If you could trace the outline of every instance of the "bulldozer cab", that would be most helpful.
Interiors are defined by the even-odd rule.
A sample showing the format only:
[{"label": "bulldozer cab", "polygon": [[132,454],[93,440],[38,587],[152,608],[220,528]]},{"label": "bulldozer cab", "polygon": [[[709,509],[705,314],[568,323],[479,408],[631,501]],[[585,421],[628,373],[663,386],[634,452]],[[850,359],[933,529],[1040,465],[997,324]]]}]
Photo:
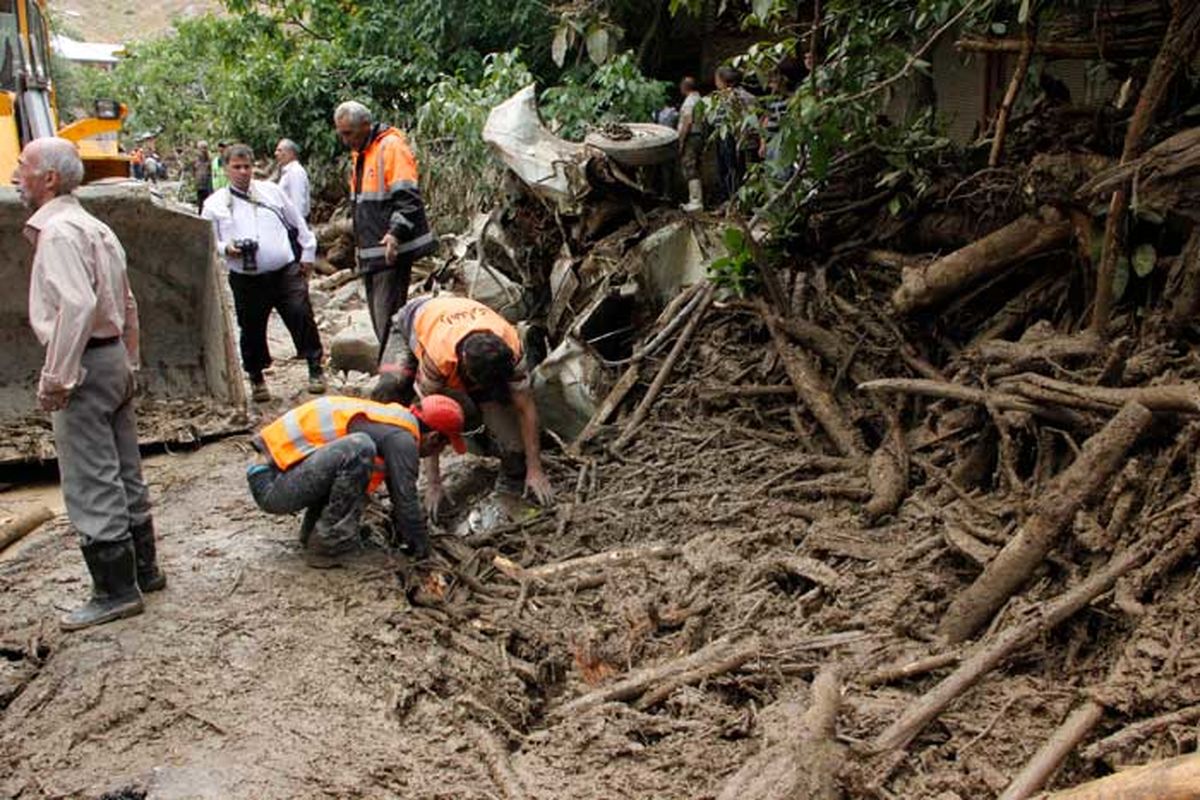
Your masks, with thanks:
[{"label": "bulldozer cab", "polygon": [[128,158],[121,153],[118,138],[127,109],[117,102],[106,100],[96,101],[93,115],[60,128],[50,67],[49,28],[44,0],[0,0],[0,176],[6,178],[13,171],[22,146],[35,138],[57,135],[75,142],[85,163],[85,182],[130,175]]},{"label": "bulldozer cab", "polygon": [[140,376],[139,437],[143,444],[189,442],[245,428],[245,393],[232,336],[231,305],[210,224],[188,209],[165,198],[148,184],[129,179],[129,163],[117,144],[125,108],[112,101],[96,102],[96,115],[59,128],[49,57],[49,33],[44,0],[0,0],[0,282],[9,290],[0,292],[0,437],[0,466],[54,459],[53,440],[47,416],[37,409],[36,389],[45,353],[28,326],[27,297],[32,251],[22,234],[28,214],[10,183],[22,146],[35,138],[57,135],[75,141],[85,166],[85,185],[75,192],[86,208],[113,229],[125,248],[130,282],[140,308],[142,364]]}]

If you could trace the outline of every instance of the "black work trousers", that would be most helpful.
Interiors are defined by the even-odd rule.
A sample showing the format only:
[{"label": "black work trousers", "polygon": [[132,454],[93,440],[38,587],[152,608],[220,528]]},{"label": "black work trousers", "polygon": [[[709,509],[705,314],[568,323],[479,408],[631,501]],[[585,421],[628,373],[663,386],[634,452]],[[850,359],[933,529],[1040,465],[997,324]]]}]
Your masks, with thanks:
[{"label": "black work trousers", "polygon": [[240,330],[240,353],[244,369],[255,380],[260,380],[263,372],[272,362],[267,339],[267,328],[271,310],[277,310],[291,336],[298,355],[304,358],[312,368],[322,365],[323,351],[310,300],[307,281],[297,262],[282,269],[268,272],[248,274],[229,272],[229,279],[234,299],[236,315]]},{"label": "black work trousers", "polygon": [[370,316],[379,344],[379,357],[381,358],[387,343],[394,315],[406,303],[410,284],[413,262],[412,254],[401,254],[393,266],[370,268],[363,273],[364,287]]}]

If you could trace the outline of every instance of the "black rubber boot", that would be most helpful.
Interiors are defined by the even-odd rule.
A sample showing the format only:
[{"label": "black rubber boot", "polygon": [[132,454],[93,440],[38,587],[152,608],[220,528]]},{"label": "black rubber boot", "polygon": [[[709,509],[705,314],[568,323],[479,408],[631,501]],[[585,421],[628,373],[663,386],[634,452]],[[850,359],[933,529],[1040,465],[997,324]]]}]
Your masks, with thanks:
[{"label": "black rubber boot", "polygon": [[165,588],[167,581],[165,574],[159,569],[156,556],[156,540],[153,521],[148,519],[143,525],[131,526],[131,534],[135,551],[136,559],[137,582],[140,589],[143,593],[155,592]]},{"label": "black rubber boot", "polygon": [[92,597],[86,604],[62,617],[60,621],[60,628],[64,631],[74,631],[141,614],[144,608],[136,579],[136,558],[132,541],[127,539],[120,542],[103,542],[86,545],[81,548],[93,582]]}]

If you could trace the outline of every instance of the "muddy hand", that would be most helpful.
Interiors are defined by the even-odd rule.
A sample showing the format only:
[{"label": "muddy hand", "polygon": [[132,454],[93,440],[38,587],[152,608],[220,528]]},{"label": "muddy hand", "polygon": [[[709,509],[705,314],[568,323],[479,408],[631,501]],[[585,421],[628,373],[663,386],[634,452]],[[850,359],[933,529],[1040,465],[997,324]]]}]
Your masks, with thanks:
[{"label": "muddy hand", "polygon": [[42,410],[52,412],[61,410],[67,406],[69,397],[69,391],[62,390],[37,394],[39,406]]},{"label": "muddy hand", "polygon": [[385,249],[385,261],[389,266],[395,263],[399,254],[399,243],[395,236],[388,232],[380,241],[380,244],[384,245]]},{"label": "muddy hand", "polygon": [[549,479],[541,469],[528,469],[526,477],[526,496],[532,495],[541,505],[546,506],[550,505],[554,499],[553,489]]},{"label": "muddy hand", "polygon": [[440,507],[444,500],[444,489],[440,482],[428,481],[425,492],[425,502],[426,512],[431,521],[437,522]]}]

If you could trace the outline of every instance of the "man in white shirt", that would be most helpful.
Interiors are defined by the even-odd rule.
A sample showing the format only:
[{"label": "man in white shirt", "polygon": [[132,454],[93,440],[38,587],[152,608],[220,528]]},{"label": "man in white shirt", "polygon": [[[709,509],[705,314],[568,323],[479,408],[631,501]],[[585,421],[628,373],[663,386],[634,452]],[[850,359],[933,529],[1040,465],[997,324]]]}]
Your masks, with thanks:
[{"label": "man in white shirt", "polygon": [[230,185],[214,192],[204,203],[202,216],[213,223],[219,250],[224,254],[240,330],[240,349],[243,365],[250,378],[256,403],[272,399],[262,372],[272,363],[267,340],[267,325],[272,309],[277,310],[293,339],[297,354],[305,358],[309,366],[308,392],[316,394],[324,393],[323,352],[306,283],[316,253],[316,240],[300,212],[277,184],[253,179],[253,152],[248,145],[238,144],[226,149],[224,170]]},{"label": "man in white shirt", "polygon": [[310,212],[310,194],[309,181],[306,170],[298,160],[299,152],[298,146],[291,140],[284,138],[279,141],[274,152],[276,162],[279,166],[278,182],[280,187],[289,198],[303,217],[307,220]]}]

